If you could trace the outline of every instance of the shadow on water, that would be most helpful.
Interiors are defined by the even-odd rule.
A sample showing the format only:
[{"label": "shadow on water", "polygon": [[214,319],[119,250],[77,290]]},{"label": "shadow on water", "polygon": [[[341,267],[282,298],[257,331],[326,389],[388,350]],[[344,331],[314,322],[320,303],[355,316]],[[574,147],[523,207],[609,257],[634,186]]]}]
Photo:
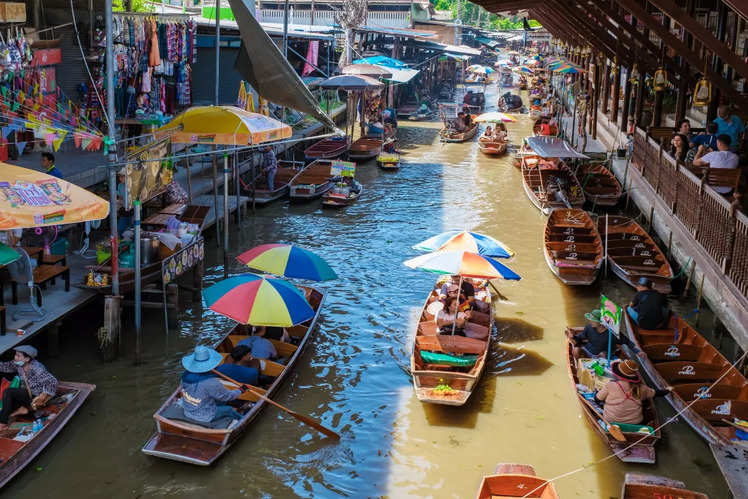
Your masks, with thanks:
[{"label": "shadow on water", "polygon": [[413,125],[412,122],[405,122],[405,125],[399,127],[398,138],[398,149],[406,150],[413,149],[418,146],[428,146],[433,144],[436,140],[439,134],[440,129],[436,124],[430,127]]},{"label": "shadow on water", "polygon": [[484,375],[481,379],[476,389],[468,401],[464,406],[457,407],[437,404],[421,404],[424,414],[429,425],[434,426],[452,427],[456,428],[471,429],[475,428],[479,413],[490,413],[494,404],[497,388],[497,380],[495,376]]},{"label": "shadow on water", "polygon": [[543,339],[544,332],[543,328],[530,323],[522,319],[516,318],[503,317],[495,319],[497,335],[501,342],[505,344],[512,343],[519,343],[529,341],[538,341]]},{"label": "shadow on water", "polygon": [[541,375],[551,367],[553,363],[540,354],[532,350],[527,349],[524,345],[518,346],[501,343],[494,345],[489,358],[488,372],[494,374],[501,376],[518,376]]}]

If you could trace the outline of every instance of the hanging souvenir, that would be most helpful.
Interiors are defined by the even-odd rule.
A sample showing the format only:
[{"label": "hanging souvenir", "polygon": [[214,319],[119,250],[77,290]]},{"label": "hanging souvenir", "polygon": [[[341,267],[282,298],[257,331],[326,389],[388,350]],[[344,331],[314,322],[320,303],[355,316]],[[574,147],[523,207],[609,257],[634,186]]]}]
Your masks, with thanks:
[{"label": "hanging souvenir", "polygon": [[668,79],[667,72],[664,68],[660,67],[654,74],[654,78],[653,87],[655,91],[664,91],[668,83]]},{"label": "hanging souvenir", "polygon": [[639,75],[637,64],[635,63],[632,68],[631,73],[629,80],[629,81],[632,85],[636,85],[639,83],[640,73]]},{"label": "hanging souvenir", "polygon": [[712,84],[706,77],[702,77],[697,83],[694,90],[693,97],[693,106],[707,106],[711,102],[712,96]]}]

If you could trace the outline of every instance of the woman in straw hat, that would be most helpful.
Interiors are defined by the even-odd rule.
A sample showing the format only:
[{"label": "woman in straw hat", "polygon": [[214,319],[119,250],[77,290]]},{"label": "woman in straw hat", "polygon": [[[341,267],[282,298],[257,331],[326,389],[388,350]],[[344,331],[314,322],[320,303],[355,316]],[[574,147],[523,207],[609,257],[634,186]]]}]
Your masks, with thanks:
[{"label": "woman in straw hat", "polygon": [[627,359],[613,362],[611,368],[614,379],[606,384],[595,396],[596,400],[604,402],[603,416],[606,420],[614,423],[643,424],[643,412],[642,407],[645,400],[649,400],[656,396],[667,395],[670,391],[670,387],[664,390],[655,390],[646,385],[639,375],[639,369],[635,361]]}]

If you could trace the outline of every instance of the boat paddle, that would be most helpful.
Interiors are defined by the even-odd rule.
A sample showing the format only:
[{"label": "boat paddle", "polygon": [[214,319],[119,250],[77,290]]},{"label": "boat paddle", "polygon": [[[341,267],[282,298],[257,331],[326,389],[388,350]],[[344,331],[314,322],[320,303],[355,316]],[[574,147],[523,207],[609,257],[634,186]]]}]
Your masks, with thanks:
[{"label": "boat paddle", "polygon": [[619,427],[612,424],[603,418],[602,414],[599,414],[596,407],[584,397],[580,395],[578,395],[581,400],[603,421],[607,427],[608,432],[613,436],[613,438],[620,442],[625,442],[626,438],[623,434]]},{"label": "boat paddle", "polygon": [[224,374],[212,368],[211,372],[224,379],[240,387],[245,387],[250,392],[267,402],[282,410],[298,420],[316,429],[327,436],[340,440],[340,435],[339,434],[327,428],[311,418],[307,416],[298,413],[276,402],[259,392],[254,390],[252,386],[240,383],[236,381]]}]

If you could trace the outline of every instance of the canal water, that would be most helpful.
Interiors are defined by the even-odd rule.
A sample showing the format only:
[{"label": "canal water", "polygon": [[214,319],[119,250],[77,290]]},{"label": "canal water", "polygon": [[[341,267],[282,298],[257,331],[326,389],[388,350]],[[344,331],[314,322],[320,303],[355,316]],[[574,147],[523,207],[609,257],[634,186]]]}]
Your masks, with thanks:
[{"label": "canal water", "polygon": [[[279,202],[258,210],[232,236],[231,256],[263,242],[293,242],[317,252],[334,267],[341,279],[318,285],[326,294],[322,317],[313,340],[278,396],[279,403],[318,419],[343,435],[336,445],[287,416],[270,407],[212,469],[146,457],[139,451],[154,429],[152,414],[179,383],[180,359],[196,345],[213,343],[229,330],[230,321],[203,309],[199,303],[187,305],[181,314],[179,329],[165,333],[160,311],[145,311],[144,364],[132,365],[132,332],[125,337],[124,357],[112,364],[98,361],[87,315],[101,316],[99,310],[78,314],[75,330],[63,340],[62,355],[45,363],[62,379],[95,383],[98,389],[54,442],[2,492],[9,497],[423,497],[446,498],[474,497],[482,475],[491,473],[499,462],[532,464],[540,477],[552,478],[604,458],[609,452],[582,417],[565,366],[564,326],[584,324],[583,314],[597,306],[602,292],[623,305],[634,293],[612,275],[590,287],[565,287],[550,272],[541,253],[544,218],[526,197],[510,154],[499,159],[482,156],[475,141],[462,144],[439,144],[440,122],[400,122],[400,139],[404,163],[399,173],[381,172],[373,162],[359,167],[357,175],[365,188],[359,202],[341,211],[322,211],[318,202],[300,206]],[[434,283],[434,275],[404,267],[402,261],[418,254],[410,246],[446,229],[470,229],[497,237],[517,252],[507,264],[523,277],[520,282],[498,283],[507,300],[495,301],[497,329],[487,372],[468,404],[460,408],[423,405],[415,399],[407,368],[414,326],[424,299]],[[631,471],[658,474],[681,480],[716,499],[730,496],[707,446],[683,421],[664,428],[655,466],[623,464],[613,458],[555,482],[562,497],[618,498],[624,473]],[[205,286],[223,277],[222,258],[209,241]],[[530,118],[523,116],[508,128],[513,145],[532,132]],[[681,313],[693,309],[693,301],[674,303]],[[657,404],[666,418],[674,413],[662,399]],[[496,103],[496,88],[488,88],[488,104]],[[245,271],[234,261],[231,273]],[[701,324],[711,324],[711,317],[702,317]]]}]

